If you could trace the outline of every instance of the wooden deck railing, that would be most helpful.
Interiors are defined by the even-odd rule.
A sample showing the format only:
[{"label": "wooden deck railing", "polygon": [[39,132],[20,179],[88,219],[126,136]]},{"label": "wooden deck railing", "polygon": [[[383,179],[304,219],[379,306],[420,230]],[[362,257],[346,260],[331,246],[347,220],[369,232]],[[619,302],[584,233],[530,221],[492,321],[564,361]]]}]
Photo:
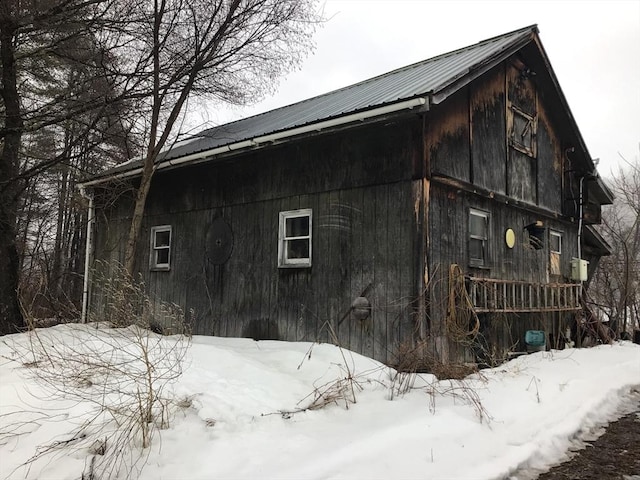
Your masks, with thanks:
[{"label": "wooden deck railing", "polygon": [[581,284],[563,284],[555,283],[543,284],[472,277],[466,277],[465,281],[467,290],[472,304],[477,313],[488,312],[544,312],[580,310]]}]

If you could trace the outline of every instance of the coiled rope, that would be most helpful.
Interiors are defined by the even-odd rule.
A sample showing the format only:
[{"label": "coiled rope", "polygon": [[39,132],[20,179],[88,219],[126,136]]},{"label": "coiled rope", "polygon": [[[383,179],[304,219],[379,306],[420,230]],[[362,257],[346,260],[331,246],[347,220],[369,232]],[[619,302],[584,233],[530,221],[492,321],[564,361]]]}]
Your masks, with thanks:
[{"label": "coiled rope", "polygon": [[479,333],[480,327],[480,322],[470,297],[466,289],[464,275],[461,268],[456,263],[449,266],[449,281],[448,304],[446,324],[448,336],[459,343],[466,344],[471,344]]}]

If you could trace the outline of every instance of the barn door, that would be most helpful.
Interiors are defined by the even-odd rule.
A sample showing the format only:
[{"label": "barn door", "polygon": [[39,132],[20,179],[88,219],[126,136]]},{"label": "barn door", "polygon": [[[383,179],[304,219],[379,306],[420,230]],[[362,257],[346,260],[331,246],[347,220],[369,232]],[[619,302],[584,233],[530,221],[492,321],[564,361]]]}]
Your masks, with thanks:
[{"label": "barn door", "polygon": [[515,61],[507,66],[507,85],[508,89],[507,108],[507,134],[509,148],[507,170],[507,194],[516,199],[535,204],[537,199],[537,96],[532,74],[521,61]]}]

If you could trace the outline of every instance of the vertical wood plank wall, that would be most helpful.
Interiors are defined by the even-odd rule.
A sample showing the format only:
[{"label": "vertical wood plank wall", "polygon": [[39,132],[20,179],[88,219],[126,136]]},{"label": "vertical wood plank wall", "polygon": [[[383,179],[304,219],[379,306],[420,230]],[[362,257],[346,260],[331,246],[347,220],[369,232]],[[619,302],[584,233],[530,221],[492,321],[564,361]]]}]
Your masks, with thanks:
[{"label": "vertical wood plank wall", "polygon": [[[474,361],[474,351],[449,343],[445,324],[449,266],[456,263],[469,275],[542,283],[549,282],[549,248],[533,250],[523,227],[537,221],[563,234],[561,270],[568,277],[570,259],[577,254],[577,225],[563,214],[570,210],[565,197],[577,188],[564,173],[570,168],[549,98],[529,79],[519,77],[512,57],[461,89],[440,105],[433,105],[425,118],[415,114],[278,145],[205,164],[158,172],[152,183],[138,253],[140,271],[152,295],[194,311],[193,333],[304,341],[332,341],[332,331],[341,345],[387,363],[394,363],[396,352],[401,343],[414,341],[419,327],[429,336],[431,351],[445,361]],[[313,267],[298,269],[277,269],[278,212],[309,207],[313,212]],[[96,257],[112,261],[122,258],[130,211],[125,195],[114,208],[106,208],[96,227]],[[499,322],[483,319],[483,329],[500,348],[509,348],[523,337],[526,329],[549,325],[557,316],[520,315]],[[470,207],[489,212],[488,267],[481,269],[468,267],[468,214]],[[150,227],[167,224],[173,227],[172,264],[169,272],[151,272],[148,268]],[[511,103],[535,119],[535,154],[514,150],[507,135]],[[222,264],[212,263],[207,255],[207,227],[221,218],[234,233],[231,257]],[[364,296],[372,303],[371,317],[357,321],[350,309],[354,298]],[[508,249],[503,238],[508,227],[516,231],[516,247]],[[426,283],[430,286],[423,307],[418,300]],[[461,187],[450,186],[437,178],[456,180]],[[520,201],[520,207],[504,200],[506,195]],[[99,311],[100,300],[96,297],[92,304]]]},{"label": "vertical wood plank wall", "polygon": [[[544,92],[538,94],[535,80],[521,78],[514,66],[520,59],[509,59],[458,92],[443,104],[432,107],[426,132],[427,161],[432,167],[431,195],[429,201],[429,266],[431,275],[430,304],[431,335],[435,338],[435,353],[445,362],[477,361],[476,352],[448,340],[446,326],[449,266],[453,264],[459,265],[465,274],[481,277],[542,283],[563,280],[549,277],[549,255],[548,242],[538,251],[530,245],[525,226],[541,220],[546,228],[562,232],[561,272],[565,278],[569,276],[571,256],[577,256],[577,225],[562,216],[563,197],[562,180],[564,165],[561,144]],[[491,348],[502,350],[523,348],[524,333],[528,329],[542,329],[550,331],[559,314],[515,314],[507,317],[481,316],[481,333],[486,336]],[[488,264],[485,269],[470,267],[468,259],[468,216],[471,208],[489,212]],[[531,157],[510,147],[508,136],[508,116],[511,103],[536,118],[535,157]],[[507,248],[504,239],[507,228],[513,229],[516,235],[516,244],[513,249]],[[438,181],[438,177],[463,181],[469,187],[457,187]],[[523,208],[493,197],[520,199]]]},{"label": "vertical wood plank wall", "polygon": [[[264,338],[298,341],[332,341],[332,330],[341,345],[390,364],[401,339],[412,337],[418,265],[414,260],[416,234],[412,187],[413,170],[422,160],[421,119],[415,114],[404,120],[351,130],[274,147],[218,163],[158,172],[151,186],[139,247],[139,267],[151,296],[194,310],[193,332],[199,334]],[[313,212],[313,255],[311,268],[278,269],[277,264],[278,212],[310,207]],[[118,245],[128,227],[126,208],[112,210],[110,222],[97,222],[97,257],[115,260],[122,257],[120,251],[109,252],[109,245]],[[167,272],[148,271],[150,227],[156,225],[171,225],[173,229],[171,270]],[[206,229],[219,216],[233,231],[233,249],[229,260],[218,266],[207,260]],[[373,308],[369,319],[356,320],[349,307],[359,295],[368,298]]]}]

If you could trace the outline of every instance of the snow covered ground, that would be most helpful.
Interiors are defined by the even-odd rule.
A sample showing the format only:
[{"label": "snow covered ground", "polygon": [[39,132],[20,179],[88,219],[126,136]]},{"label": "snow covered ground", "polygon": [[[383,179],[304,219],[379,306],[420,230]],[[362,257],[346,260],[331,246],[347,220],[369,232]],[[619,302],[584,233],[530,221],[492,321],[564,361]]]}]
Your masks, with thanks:
[{"label": "snow covered ground", "polygon": [[[429,374],[407,379],[371,359],[325,344],[295,343],[195,336],[184,360],[184,373],[171,388],[174,399],[170,429],[158,430],[151,447],[145,451],[146,465],[140,474],[142,479],[488,479],[507,478],[520,468],[542,468],[561,459],[577,434],[611,418],[632,390],[640,388],[640,346],[625,342],[588,349],[541,352],[519,358],[461,381],[439,381]],[[35,367],[16,355],[16,347],[26,343],[28,335],[10,335],[0,340],[0,478],[79,479],[90,461],[91,452],[74,441],[28,466],[21,466],[44,445],[68,440],[79,419],[88,416],[96,405],[50,396],[48,389],[32,377]],[[49,333],[57,340],[84,344],[82,326],[57,326],[42,332],[45,345]],[[317,409],[305,409],[313,403],[322,404],[321,392],[330,397],[343,388],[335,401]],[[403,394],[397,391],[408,380],[412,381],[410,390]],[[93,344],[101,338],[94,329],[90,337]],[[161,341],[171,343],[175,339],[166,337]]]}]

